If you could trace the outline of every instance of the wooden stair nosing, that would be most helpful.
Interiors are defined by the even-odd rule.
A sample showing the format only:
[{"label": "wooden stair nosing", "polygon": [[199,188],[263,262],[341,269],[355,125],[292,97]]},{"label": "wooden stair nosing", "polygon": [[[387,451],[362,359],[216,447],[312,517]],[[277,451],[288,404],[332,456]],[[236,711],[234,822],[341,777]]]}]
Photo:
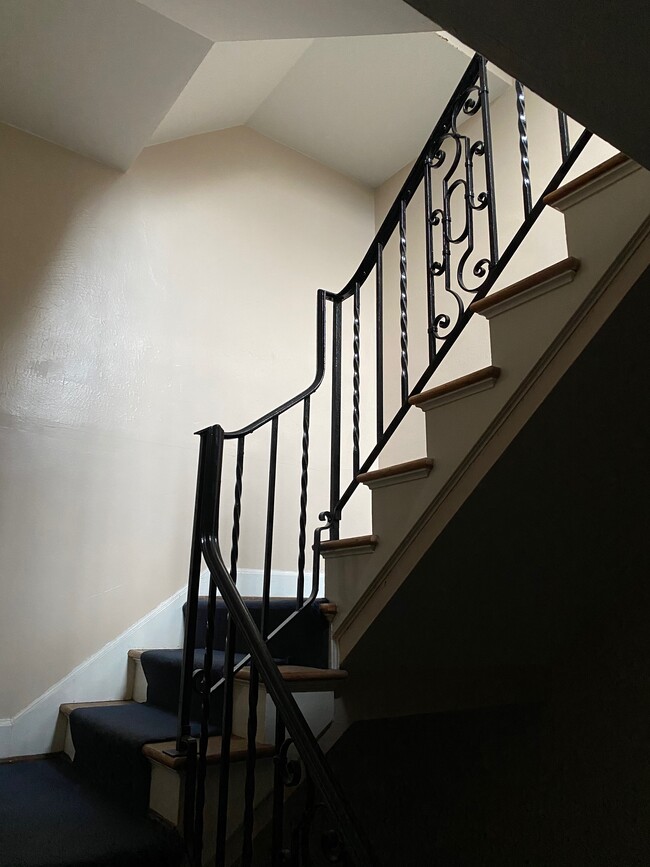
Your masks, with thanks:
[{"label": "wooden stair nosing", "polygon": [[[348,676],[348,672],[341,669],[320,669],[312,667],[293,665],[280,665],[278,667],[284,681],[288,683],[324,683],[345,680]],[[235,675],[235,679],[244,682],[250,682],[250,667],[245,667],[238,670]]]},{"label": "wooden stair nosing", "polygon": [[474,312],[482,313],[496,307],[504,302],[530,290],[537,286],[547,283],[565,274],[576,274],[580,267],[580,260],[574,257],[568,257],[496,292],[472,303],[469,308]]},{"label": "wooden stair nosing", "polygon": [[544,204],[552,207],[556,205],[564,199],[601,177],[607,174],[622,165],[633,162],[626,154],[619,153],[606,160],[558,188],[544,197]]},{"label": "wooden stair nosing", "polygon": [[126,705],[137,704],[131,700],[107,700],[105,701],[79,702],[73,703],[64,703],[60,705],[59,709],[62,714],[67,717],[76,709],[99,707],[103,707],[122,706]]},{"label": "wooden stair nosing", "polygon": [[[173,769],[181,768],[185,764],[186,760],[184,756],[170,756],[165,754],[165,750],[172,751],[175,747],[176,741],[146,743],[142,749],[143,755],[157,762]],[[133,704],[132,701],[106,701],[67,703],[60,705],[60,712],[68,718],[73,710],[80,708],[120,706]],[[215,764],[220,761],[221,753],[221,736],[213,736],[208,739],[208,751],[207,760],[208,764]],[[231,761],[239,761],[246,758],[247,746],[247,739],[233,735],[232,740],[236,748],[231,748]],[[258,743],[257,748],[258,759],[274,755],[274,746],[269,744]]]},{"label": "wooden stair nosing", "polygon": [[414,406],[420,406],[438,398],[445,397],[483,383],[494,382],[499,378],[501,371],[498,367],[491,365],[437,386],[436,386],[410,398],[409,403]]},{"label": "wooden stair nosing", "polygon": [[343,538],[345,539],[327,540],[320,543],[320,547],[321,553],[327,553],[341,551],[351,551],[357,548],[370,548],[374,550],[379,541],[378,536],[372,534],[371,535]]},{"label": "wooden stair nosing", "polygon": [[[142,754],[150,760],[163,765],[173,770],[181,770],[186,763],[186,757],[167,754],[174,751],[176,746],[175,740],[145,744],[142,749]],[[231,735],[230,762],[242,761],[246,759],[248,750],[248,739]],[[208,738],[206,761],[208,765],[218,764],[221,759],[221,753],[222,737],[215,735]],[[272,744],[256,743],[256,755],[258,759],[272,757],[276,751]]]},{"label": "wooden stair nosing", "polygon": [[356,481],[363,484],[373,483],[373,482],[409,474],[421,470],[431,470],[434,464],[434,460],[430,458],[421,458],[397,464],[360,474],[356,477]]}]

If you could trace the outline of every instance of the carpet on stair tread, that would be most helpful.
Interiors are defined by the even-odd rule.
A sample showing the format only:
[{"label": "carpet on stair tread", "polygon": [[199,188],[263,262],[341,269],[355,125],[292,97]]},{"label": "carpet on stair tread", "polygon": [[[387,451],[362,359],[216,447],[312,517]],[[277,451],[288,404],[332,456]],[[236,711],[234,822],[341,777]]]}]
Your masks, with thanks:
[{"label": "carpet on stair tread", "polygon": [[[148,808],[150,783],[150,764],[142,754],[144,744],[175,739],[177,731],[177,714],[149,704],[133,703],[124,705],[78,708],[72,711],[69,722],[71,735],[75,750],[74,767],[76,772],[130,809],[143,814]],[[199,735],[199,723],[193,723],[192,734]],[[210,726],[210,734],[217,733],[216,727]]]},{"label": "carpet on stair tread", "polygon": [[183,857],[182,843],[177,833],[162,824],[148,818],[133,815],[92,786],[65,757],[0,764],[0,867],[179,867]]},{"label": "carpet on stair tread", "polygon": [[[147,703],[175,713],[177,712],[179,704],[181,669],[183,649],[146,650],[141,656],[141,662],[147,683]],[[212,657],[212,671],[211,684],[217,683],[222,678],[225,654],[223,650],[214,650]],[[222,689],[212,692],[210,720],[216,725],[220,725],[222,709]],[[201,695],[194,691],[191,704],[191,716],[199,720],[201,711]],[[193,671],[203,667],[205,654],[204,648],[195,650],[193,662]],[[235,655],[235,663],[240,662],[244,655],[239,653]]]}]

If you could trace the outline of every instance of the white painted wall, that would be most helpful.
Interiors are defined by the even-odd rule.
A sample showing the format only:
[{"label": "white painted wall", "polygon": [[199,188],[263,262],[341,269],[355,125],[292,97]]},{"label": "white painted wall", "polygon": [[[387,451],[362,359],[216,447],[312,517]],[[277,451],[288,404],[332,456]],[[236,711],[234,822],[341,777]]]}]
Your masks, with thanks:
[{"label": "white painted wall", "polygon": [[[182,587],[186,579],[198,442],[192,432],[214,422],[236,429],[300,390],[314,377],[315,289],[338,289],[348,278],[374,231],[372,193],[366,188],[243,127],[148,148],[125,175],[8,127],[0,127],[0,305],[0,576],[3,603],[0,609],[0,718],[12,718],[61,679]],[[274,570],[295,572],[299,483],[300,418],[295,414],[280,429],[293,442],[281,445]],[[265,512],[267,440],[265,431],[247,452],[243,518],[254,523]],[[327,505],[325,464],[314,460],[310,469],[316,488],[310,501],[312,516]],[[313,454],[325,454],[328,435],[318,420],[328,403],[327,388],[313,406]],[[250,569],[261,567],[261,538],[242,533],[240,567]],[[367,527],[368,501],[358,509],[359,526]],[[225,473],[234,460],[229,448]]]},{"label": "white painted wall", "polygon": [[[495,178],[500,250],[503,251],[523,220],[519,145],[514,87],[510,87],[491,106]],[[409,337],[409,360],[411,383],[415,383],[428,365],[424,215],[424,198],[421,184],[407,211]],[[545,210],[526,240],[495,285],[496,291],[567,256],[563,215],[550,208]],[[557,110],[528,90],[526,95],[533,201],[540,195],[560,163]],[[400,404],[399,357],[399,254],[397,238],[393,238],[384,255],[384,290],[386,310],[384,352],[391,365],[386,377],[386,404],[390,419]],[[456,378],[491,363],[488,322],[482,317],[475,317],[430,381],[430,387]],[[424,456],[424,415],[412,409],[379,458],[379,465],[384,466]],[[405,180],[412,164],[408,164],[375,191],[376,225],[377,229]],[[594,138],[567,177],[572,178],[613,155],[617,151],[607,143]],[[471,263],[488,254],[486,212],[475,214],[476,254]],[[466,121],[460,130],[474,141],[481,137],[481,118],[477,116]],[[446,312],[453,317],[456,309],[454,300],[442,307],[442,286],[437,282],[438,312]],[[476,191],[485,189],[482,159],[475,158]],[[434,208],[441,203],[435,199],[440,190],[441,169],[434,173]],[[462,218],[453,211],[454,234],[461,230]],[[571,122],[571,141],[576,142],[581,128]],[[464,176],[463,164],[453,178]],[[435,236],[438,254],[440,247],[439,236]]]}]

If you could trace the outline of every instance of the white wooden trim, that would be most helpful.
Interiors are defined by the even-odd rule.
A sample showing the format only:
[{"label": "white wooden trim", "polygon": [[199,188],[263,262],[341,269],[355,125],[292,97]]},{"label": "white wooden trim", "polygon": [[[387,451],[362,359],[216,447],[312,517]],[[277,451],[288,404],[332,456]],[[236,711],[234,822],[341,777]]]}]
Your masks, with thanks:
[{"label": "white wooden trim", "polygon": [[572,192],[568,193],[551,206],[560,212],[564,213],[581,202],[599,193],[608,187],[620,181],[642,167],[630,159],[605,173],[594,178]]}]

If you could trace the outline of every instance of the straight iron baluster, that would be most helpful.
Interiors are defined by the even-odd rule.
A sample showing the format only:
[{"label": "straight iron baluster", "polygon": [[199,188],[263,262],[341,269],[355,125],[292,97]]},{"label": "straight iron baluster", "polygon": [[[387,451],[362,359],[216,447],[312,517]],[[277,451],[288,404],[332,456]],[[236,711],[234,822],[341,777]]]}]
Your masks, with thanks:
[{"label": "straight iron baluster", "polygon": [[485,164],[487,201],[490,249],[490,261],[493,268],[498,260],[498,238],[494,173],[492,146],[492,139],[489,98],[489,92],[487,72],[487,63],[484,57],[480,57],[479,66],[479,73],[481,100]]},{"label": "straight iron baluster", "polygon": [[272,867],[283,867],[283,830],[284,808],[284,790],[285,786],[284,775],[285,766],[282,757],[282,748],[285,738],[285,727],[281,716],[276,707],[275,740],[275,754],[272,825],[272,843],[271,847]]},{"label": "straight iron baluster", "polygon": [[[342,311],[341,302],[333,301],[332,379],[331,440],[330,491],[330,510],[333,515],[340,496],[340,464],[341,442],[341,372],[342,326]],[[335,519],[330,530],[330,539],[339,539],[339,522]]]},{"label": "straight iron baluster", "polygon": [[271,433],[267,506],[266,531],[263,579],[263,599],[261,619],[261,629],[262,637],[266,638],[268,631],[268,626],[271,580],[272,555],[274,523],[276,477],[277,469],[278,431],[278,416],[274,416],[271,425]]},{"label": "straight iron baluster", "polygon": [[424,167],[425,213],[425,226],[427,281],[427,315],[428,333],[429,363],[433,362],[436,352],[436,343],[434,325],[436,316],[435,303],[435,283],[432,215],[433,205],[431,170],[431,158],[427,156]]},{"label": "straight iron baluster", "polygon": [[256,666],[251,662],[250,671],[249,696],[249,709],[247,729],[247,751],[244,802],[243,838],[241,867],[251,867],[253,856],[254,797],[255,797],[256,744],[258,723],[257,710],[259,686],[259,675]]},{"label": "straight iron baluster", "polygon": [[378,242],[377,247],[376,276],[376,412],[377,442],[382,438],[384,427],[383,386],[383,245]]},{"label": "straight iron baluster", "polygon": [[[209,733],[214,641],[214,631],[216,607],[216,584],[214,580],[210,580],[208,595],[208,600],[205,647],[201,683],[201,695],[202,699],[199,744],[197,767],[197,778],[195,824],[195,855],[198,864],[202,863],[203,837],[203,818],[205,803],[205,784],[207,768],[207,750]],[[204,502],[206,520],[218,533],[222,467],[223,465],[223,440],[221,436],[216,443],[217,449],[212,467],[208,461],[207,474],[213,474],[213,484],[206,484],[206,495]],[[209,502],[209,492],[213,493],[213,503]],[[214,454],[211,449],[208,454]]]},{"label": "straight iron baluster", "polygon": [[[230,773],[230,751],[232,735],[233,713],[234,667],[236,643],[236,625],[232,616],[228,613],[227,620],[223,678],[224,699],[222,719],[221,750],[219,781],[219,794],[217,820],[217,831],[215,864],[224,863],[226,850],[228,805]],[[233,582],[237,583],[237,569],[239,545],[245,437],[238,437],[237,448],[236,473],[234,497],[231,551],[231,575]]]}]

